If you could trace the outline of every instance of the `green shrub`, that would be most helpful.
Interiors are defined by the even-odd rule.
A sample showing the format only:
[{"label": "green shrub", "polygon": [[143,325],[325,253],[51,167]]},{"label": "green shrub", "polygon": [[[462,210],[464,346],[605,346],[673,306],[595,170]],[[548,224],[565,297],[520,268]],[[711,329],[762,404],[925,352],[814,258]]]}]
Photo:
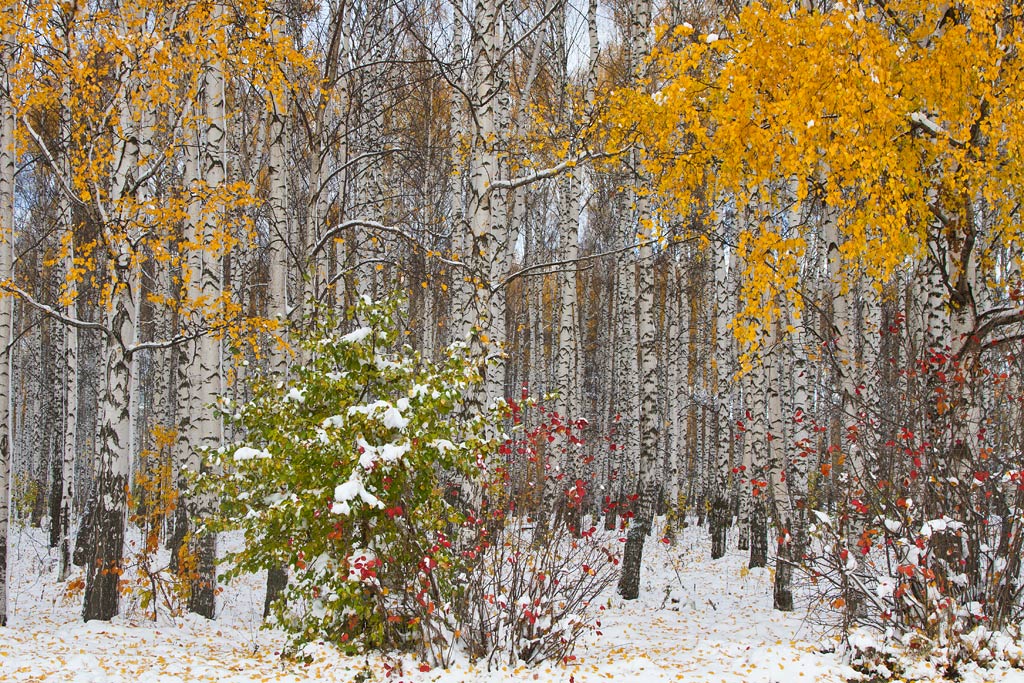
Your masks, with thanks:
[{"label": "green shrub", "polygon": [[465,518],[459,503],[460,489],[475,478],[496,444],[496,419],[488,415],[466,415],[461,398],[478,389],[481,375],[462,345],[451,348],[444,363],[431,363],[406,346],[398,347],[394,322],[398,301],[381,304],[359,303],[348,315],[355,328],[347,334],[336,333],[336,320],[323,316],[297,343],[306,362],[287,383],[264,375],[253,380],[253,398],[227,416],[247,434],[245,440],[211,456],[212,475],[200,484],[213,489],[221,502],[217,528],[241,528],[245,535],[245,548],[230,557],[229,576],[287,565],[292,579],[273,611],[276,623],[290,633],[294,646],[324,638],[350,651],[378,648],[425,650],[450,630],[451,603],[461,588],[457,577],[467,570],[451,542]]}]

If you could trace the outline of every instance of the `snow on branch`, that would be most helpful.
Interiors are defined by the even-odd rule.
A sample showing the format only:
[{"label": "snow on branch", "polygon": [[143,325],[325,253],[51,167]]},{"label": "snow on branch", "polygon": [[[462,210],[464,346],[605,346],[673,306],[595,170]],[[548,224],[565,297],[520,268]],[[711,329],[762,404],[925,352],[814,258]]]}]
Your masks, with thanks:
[{"label": "snow on branch", "polygon": [[570,159],[565,160],[554,166],[537,170],[520,177],[510,179],[493,181],[484,191],[484,197],[495,190],[512,190],[542,180],[556,176],[586,161],[618,156],[626,150],[615,150],[617,151],[593,153],[586,151],[580,155]]},{"label": "snow on branch", "polygon": [[0,289],[14,295],[34,309],[62,324],[84,330],[98,331],[108,337],[116,339],[122,346],[127,356],[142,350],[154,350],[170,348],[200,338],[210,331],[205,329],[186,335],[176,335],[168,340],[158,341],[142,342],[134,344],[125,344],[106,326],[99,322],[82,320],[65,314],[53,307],[38,301],[27,292],[10,282],[0,284]]},{"label": "snow on branch", "polygon": [[53,318],[66,325],[85,330],[96,330],[110,335],[110,330],[100,323],[92,321],[85,321],[69,316],[50,306],[37,301],[29,293],[9,282],[0,284],[0,289],[17,296],[31,307],[48,316]]}]

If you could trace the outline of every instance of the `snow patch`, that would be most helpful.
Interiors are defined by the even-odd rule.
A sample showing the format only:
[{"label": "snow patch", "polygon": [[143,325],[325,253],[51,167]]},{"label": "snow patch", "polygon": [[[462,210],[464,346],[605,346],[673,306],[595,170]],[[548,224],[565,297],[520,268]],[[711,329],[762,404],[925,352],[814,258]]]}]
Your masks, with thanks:
[{"label": "snow patch", "polygon": [[241,447],[235,451],[233,457],[234,461],[239,462],[257,459],[265,459],[273,457],[266,449],[257,449],[249,447]]},{"label": "snow patch", "polygon": [[351,513],[351,503],[358,498],[371,507],[384,508],[384,503],[366,489],[356,470],[352,472],[348,480],[335,488],[334,499],[331,509],[332,514],[347,515]]},{"label": "snow patch", "polygon": [[341,337],[339,341],[345,343],[355,344],[364,340],[373,333],[373,329],[370,327],[361,327]]}]

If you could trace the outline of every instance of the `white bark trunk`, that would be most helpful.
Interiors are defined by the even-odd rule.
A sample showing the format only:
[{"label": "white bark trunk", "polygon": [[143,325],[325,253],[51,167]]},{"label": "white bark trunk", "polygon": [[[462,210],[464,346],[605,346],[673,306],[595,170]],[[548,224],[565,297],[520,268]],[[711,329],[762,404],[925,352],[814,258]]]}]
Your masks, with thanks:
[{"label": "white bark trunk", "polygon": [[715,454],[713,469],[708,480],[712,491],[711,509],[712,560],[724,556],[727,543],[727,531],[731,523],[731,510],[729,499],[731,428],[730,401],[730,387],[733,372],[732,355],[732,334],[728,327],[733,315],[731,304],[734,300],[731,285],[731,254],[724,244],[719,246],[715,254],[714,278],[715,294],[713,321],[714,349],[711,396],[714,409],[713,413],[715,442],[714,446]]},{"label": "white bark trunk", "polygon": [[[558,273],[559,300],[556,372],[556,387],[559,394],[557,409],[562,418],[575,420],[580,418],[579,394],[581,381],[579,366],[577,272],[575,261],[579,253],[580,195],[582,186],[579,168],[575,168],[558,179],[558,199],[559,259],[571,262]],[[558,86],[567,92],[569,86],[568,77],[566,22],[565,10],[557,13],[553,28],[553,36],[556,41]],[[561,489],[573,486],[582,475],[577,450],[571,447],[567,447],[565,462],[555,464],[553,471],[561,470],[567,473]],[[569,519],[578,526],[579,509]],[[559,491],[558,500],[565,500]]]},{"label": "white bark trunk", "polygon": [[[497,0],[475,0],[471,35],[472,57],[470,97],[473,115],[469,117],[471,125],[468,216],[470,236],[469,251],[466,256],[480,281],[475,288],[475,308],[468,305],[463,313],[460,328],[461,335],[474,333],[474,342],[482,356],[493,358],[501,355],[501,345],[505,338],[505,293],[500,284],[508,273],[508,244],[503,191],[491,191],[490,186],[500,178],[499,143],[501,137],[499,103],[503,86],[499,74],[504,58],[505,29],[501,10],[503,4]],[[486,368],[484,404],[504,396],[504,362]]]},{"label": "white bark trunk", "polygon": [[[13,299],[9,296],[2,296],[0,300],[0,627],[6,626],[8,617],[7,596],[7,561],[9,510],[9,477],[11,457],[11,436],[10,421],[11,389],[10,385],[11,363],[10,345],[13,327]],[[14,133],[14,110],[10,98],[0,96],[0,280],[9,280],[13,274],[13,250],[14,238],[13,211],[16,156]],[[11,58],[9,50],[5,48],[2,52],[3,77],[7,76]],[[9,36],[4,36],[3,46],[13,44]]]},{"label": "white bark trunk", "polygon": [[[214,411],[214,405],[223,391],[220,341],[210,333],[198,338],[195,362],[191,369],[191,405],[189,446],[192,450],[191,469],[197,471],[201,466],[200,449],[217,448],[223,441],[223,424]],[[203,178],[208,189],[216,192],[226,181],[225,154],[226,117],[225,96],[225,77],[222,63],[215,61],[204,73],[204,92],[206,125],[203,161]],[[207,302],[216,301],[224,292],[222,256],[216,245],[221,213],[216,206],[206,208],[200,238],[196,242],[203,248],[194,250],[190,257],[195,265],[193,276],[199,278],[195,292]],[[215,616],[216,560],[216,535],[203,532],[194,545],[197,561],[198,579],[193,583],[189,603],[190,610],[211,619]],[[214,502],[211,497],[205,496],[197,500],[194,512],[203,515],[211,513]],[[212,21],[219,26],[224,10],[223,4],[217,3],[214,7]],[[225,39],[222,35],[217,37],[218,42]]]},{"label": "white bark trunk", "polygon": [[[134,252],[139,232],[128,192],[139,168],[138,131],[129,100],[130,93],[124,93],[120,102],[115,161],[111,182],[110,205],[118,210],[116,224],[103,226],[110,246],[111,292],[104,325],[108,333],[104,343],[104,382],[100,408],[97,486],[91,510],[92,556],[86,560],[86,584],[83,613],[84,619],[109,620],[119,612],[118,579],[121,569],[127,508],[127,490],[130,483],[132,432],[132,358],[125,350],[136,342],[140,268],[139,260]],[[126,234],[119,234],[117,227],[133,225]]]},{"label": "white bark trunk", "polygon": [[[59,559],[58,581],[65,581],[70,563],[70,528],[74,486],[74,473],[77,451],[78,399],[79,374],[78,369],[78,328],[66,325],[64,340],[65,368],[63,436],[63,451],[61,457],[61,487],[58,519],[51,520],[51,524],[57,524],[59,529],[58,547]],[[70,290],[64,313],[72,319],[78,319],[77,295],[70,276],[74,268],[75,252],[71,198],[62,192],[59,202],[60,233],[69,235],[64,258],[65,281]],[[70,134],[70,112],[66,107],[62,107],[61,135],[66,139]],[[62,156],[62,172],[65,178],[70,177],[70,160],[66,154]],[[70,101],[70,82],[64,82],[64,102]]]},{"label": "white bark trunk", "polygon": [[680,282],[677,262],[673,261],[669,267],[668,274],[666,315],[668,319],[668,337],[666,346],[668,386],[667,407],[668,452],[667,471],[667,497],[669,509],[676,517],[677,525],[681,530],[685,512],[684,502],[681,498],[681,476],[680,465],[685,448],[685,432],[683,420],[682,404],[685,394],[681,391],[683,384],[681,361],[685,348],[681,341],[681,332],[680,323],[684,316],[683,295],[679,286]]},{"label": "white bark trunk", "polygon": [[[288,307],[287,294],[288,275],[287,262],[287,249],[290,236],[289,223],[289,207],[288,174],[286,162],[286,144],[288,107],[287,92],[270,95],[267,138],[270,146],[270,155],[268,172],[270,187],[269,197],[270,219],[270,230],[268,246],[268,278],[267,317],[278,322],[277,334],[283,336],[288,323],[287,316]],[[275,339],[271,339],[269,352],[270,370],[282,378],[287,368],[287,350]]]},{"label": "white bark trunk", "polygon": [[[633,375],[639,391],[639,444],[636,492],[637,497],[635,515],[628,532],[623,558],[622,575],[617,588],[624,599],[638,598],[643,548],[647,536],[651,529],[660,491],[659,471],[662,460],[658,453],[658,429],[660,420],[658,413],[658,362],[655,343],[656,325],[654,311],[655,296],[651,212],[648,200],[639,193],[633,193],[636,223],[624,227],[629,230],[628,239],[637,234],[643,236],[639,251],[639,272],[636,303],[637,320],[637,363],[639,372]],[[634,4],[629,44],[631,73],[638,77],[649,49],[649,32],[652,8],[650,0],[642,0]]]}]

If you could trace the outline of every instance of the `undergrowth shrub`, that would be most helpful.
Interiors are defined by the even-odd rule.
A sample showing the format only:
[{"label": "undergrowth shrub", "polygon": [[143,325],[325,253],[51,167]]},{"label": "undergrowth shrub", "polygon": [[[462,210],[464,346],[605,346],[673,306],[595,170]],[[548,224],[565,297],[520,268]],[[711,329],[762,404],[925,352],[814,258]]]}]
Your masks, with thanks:
[{"label": "undergrowth shrub", "polygon": [[[155,449],[140,451],[140,461],[134,477],[134,485],[129,492],[125,555],[120,566],[109,571],[117,571],[121,615],[130,620],[143,619],[153,621],[163,618],[173,620],[186,614],[193,583],[199,578],[197,560],[187,541],[176,550],[166,551],[162,546],[168,519],[173,517],[179,505],[179,492],[172,479],[169,452],[174,436],[172,431],[157,429]],[[84,574],[80,571],[71,574],[65,584],[63,598],[67,603],[79,601],[85,588]]]},{"label": "undergrowth shrub", "polygon": [[[588,529],[574,524],[590,520],[582,512],[592,494],[589,481],[568,475],[580,470],[583,421],[571,421],[524,398],[523,403],[508,402],[506,414],[513,424],[512,437],[504,440],[483,481],[481,503],[467,519],[466,551],[472,565],[458,617],[468,654],[491,665],[570,660],[578,637],[600,625],[593,616],[596,597],[616,579],[619,556],[615,540],[588,523]],[[539,475],[519,488],[515,474],[526,470]],[[543,501],[543,490],[553,494]]]},{"label": "undergrowth shrub", "polygon": [[1024,584],[1021,561],[1024,538],[1024,448],[1019,418],[1020,392],[1012,378],[1021,374],[1020,362],[1013,354],[993,353],[967,362],[934,348],[898,373],[898,394],[885,415],[878,406],[865,406],[856,423],[847,427],[843,452],[851,454],[844,464],[845,489],[831,512],[817,511],[815,551],[805,562],[822,602],[841,616],[846,629],[868,627],[883,635],[882,644],[855,655],[874,676],[873,668],[902,675],[893,665],[891,646],[952,676],[964,662],[985,666],[999,660],[1020,663],[1020,624],[1024,616]]},{"label": "undergrowth shrub", "polygon": [[457,651],[496,662],[499,652],[530,663],[566,656],[582,629],[589,602],[608,580],[609,557],[593,539],[566,531],[539,537],[508,491],[509,441],[502,431],[520,409],[501,402],[493,411],[474,413],[482,383],[480,368],[464,343],[449,347],[443,361],[433,363],[399,342],[399,300],[375,304],[363,300],[347,312],[346,334],[331,316],[318,316],[293,342],[304,362],[289,380],[256,374],[251,387],[253,398],[226,415],[247,435],[240,442],[209,455],[209,473],[198,480],[197,487],[214,492],[221,504],[211,528],[244,530],[244,548],[228,557],[227,578],[255,570],[288,567],[291,581],[273,606],[273,621],[290,635],[288,654],[302,656],[305,644],[327,640],[350,654],[373,649],[410,651],[420,656],[425,665],[447,665]]}]

